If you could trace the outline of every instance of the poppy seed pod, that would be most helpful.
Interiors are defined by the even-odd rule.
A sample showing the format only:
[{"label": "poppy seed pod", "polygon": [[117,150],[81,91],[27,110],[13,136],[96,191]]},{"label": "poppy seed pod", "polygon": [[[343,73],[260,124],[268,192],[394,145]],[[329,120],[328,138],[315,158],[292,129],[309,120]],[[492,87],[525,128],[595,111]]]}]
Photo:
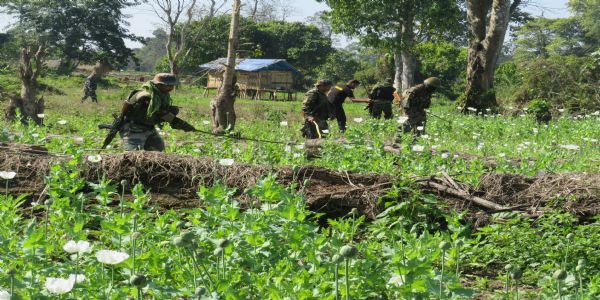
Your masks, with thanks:
[{"label": "poppy seed pod", "polygon": [[217,245],[220,248],[224,248],[229,244],[229,240],[225,238],[222,238],[218,240]]},{"label": "poppy seed pod", "polygon": [[357,255],[358,252],[356,247],[352,245],[346,245],[342,247],[341,246],[340,253],[339,253],[342,257],[347,258],[351,258]]},{"label": "poppy seed pod", "polygon": [[132,233],[131,237],[133,238],[131,239],[138,239],[141,235],[141,233],[136,231],[137,232]]},{"label": "poppy seed pod", "polygon": [[202,287],[198,287],[198,289],[197,287],[194,294],[196,297],[200,297],[206,293],[206,289]]},{"label": "poppy seed pod", "polygon": [[172,241],[174,246],[179,247],[183,247],[187,244],[185,240],[181,237],[179,236],[175,236]]},{"label": "poppy seed pod", "polygon": [[444,251],[449,249],[450,247],[450,243],[446,242],[447,241],[442,241],[441,243],[440,241],[439,247],[441,250],[445,250]]},{"label": "poppy seed pod", "polygon": [[147,279],[144,275],[138,274],[131,276],[130,281],[131,284],[138,288],[144,288],[147,284]]},{"label": "poppy seed pod", "polygon": [[213,251],[213,255],[218,256],[222,254],[223,250],[223,248],[218,247]]},{"label": "poppy seed pod", "polygon": [[518,280],[521,279],[522,275],[522,271],[518,268],[516,268],[510,273],[510,277],[514,280]]},{"label": "poppy seed pod", "polygon": [[44,203],[44,205],[49,206],[51,206],[53,204],[53,200],[51,199],[47,199]]},{"label": "poppy seed pod", "polygon": [[584,266],[585,265],[577,265],[575,269],[577,272],[581,272],[583,270]]},{"label": "poppy seed pod", "polygon": [[567,276],[567,275],[566,271],[562,270],[556,270],[553,274],[553,278],[557,280],[564,280]]},{"label": "poppy seed pod", "polygon": [[194,233],[190,231],[186,231],[181,234],[181,238],[186,242],[190,242],[194,240]]},{"label": "poppy seed pod", "polygon": [[572,240],[573,239],[575,235],[572,233],[568,233],[570,234],[567,234],[566,238],[569,240]]},{"label": "poppy seed pod", "polygon": [[343,261],[343,257],[337,254],[335,254],[334,256],[333,254],[332,261],[332,262],[337,263],[341,263]]},{"label": "poppy seed pod", "polygon": [[129,182],[125,179],[122,179],[120,183],[122,187],[127,187],[128,183]]},{"label": "poppy seed pod", "polygon": [[513,266],[510,264],[508,264],[504,267],[505,271],[510,272],[513,270]]},{"label": "poppy seed pod", "polygon": [[7,275],[12,277],[13,276],[16,274],[16,270],[13,268],[11,268],[7,270]]},{"label": "poppy seed pod", "polygon": [[587,260],[585,259],[579,259],[578,261],[578,265],[585,266],[587,264]]}]

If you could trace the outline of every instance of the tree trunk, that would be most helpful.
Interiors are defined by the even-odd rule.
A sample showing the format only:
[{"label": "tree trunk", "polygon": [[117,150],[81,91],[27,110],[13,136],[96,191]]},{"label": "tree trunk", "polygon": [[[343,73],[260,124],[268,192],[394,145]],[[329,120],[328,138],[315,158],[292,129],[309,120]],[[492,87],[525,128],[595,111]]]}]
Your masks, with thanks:
[{"label": "tree trunk", "polygon": [[416,59],[413,51],[414,37],[415,35],[413,31],[413,22],[412,18],[408,18],[404,23],[402,27],[402,45],[401,49],[402,65],[402,90],[408,89],[415,85],[414,77],[416,69]]},{"label": "tree trunk", "polygon": [[[21,120],[19,121],[25,122],[29,119],[40,125],[42,120],[38,117],[38,114],[42,114],[44,110],[44,102],[43,98],[37,100],[37,90],[38,86],[37,82],[37,78],[42,67],[43,58],[45,54],[45,48],[40,45],[34,53],[31,47],[21,49],[21,54],[19,72],[19,77],[21,81],[21,87],[20,98],[14,97],[10,102],[6,112],[6,118],[13,121],[17,114],[17,110],[19,110],[21,114]],[[34,61],[32,65],[32,60]]]},{"label": "tree trunk", "polygon": [[[496,64],[502,48],[509,21],[511,9],[511,0],[494,0],[489,2],[476,0],[467,0],[467,10],[470,27],[473,37],[468,52],[467,75],[467,85],[464,104],[463,102],[463,112],[468,112],[469,107],[482,111],[489,108],[494,110],[498,105],[493,87],[494,75]],[[488,19],[489,24],[485,24]],[[489,12],[489,19],[487,16]]]},{"label": "tree trunk", "polygon": [[402,51],[399,49],[395,49],[394,54],[395,75],[394,76],[394,86],[397,90],[401,90],[402,86],[403,63],[402,56]]},{"label": "tree trunk", "polygon": [[227,61],[223,75],[223,82],[220,88],[219,93],[211,102],[211,111],[213,131],[218,133],[222,133],[228,131],[233,131],[235,127],[236,117],[234,106],[235,97],[234,88],[234,84],[236,56],[238,41],[239,16],[240,12],[241,0],[234,0],[228,45],[228,50]]}]

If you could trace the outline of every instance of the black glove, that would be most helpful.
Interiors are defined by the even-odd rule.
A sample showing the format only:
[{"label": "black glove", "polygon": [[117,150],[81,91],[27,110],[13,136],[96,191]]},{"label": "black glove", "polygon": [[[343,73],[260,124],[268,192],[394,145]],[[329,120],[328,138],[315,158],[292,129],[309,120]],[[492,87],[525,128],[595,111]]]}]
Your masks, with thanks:
[{"label": "black glove", "polygon": [[170,124],[173,129],[177,129],[185,131],[185,132],[196,131],[196,129],[190,124],[183,120],[179,118],[175,117],[170,123]]}]

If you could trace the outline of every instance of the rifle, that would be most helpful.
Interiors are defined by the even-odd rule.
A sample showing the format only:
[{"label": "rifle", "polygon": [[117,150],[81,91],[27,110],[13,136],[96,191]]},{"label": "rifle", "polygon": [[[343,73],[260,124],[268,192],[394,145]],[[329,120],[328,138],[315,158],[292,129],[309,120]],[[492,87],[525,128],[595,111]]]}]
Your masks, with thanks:
[{"label": "rifle", "polygon": [[102,124],[98,125],[98,129],[108,129],[110,130],[103,142],[101,149],[105,149],[112,141],[118,132],[121,130],[125,123],[125,116],[129,108],[129,105],[126,101],[121,111],[120,115],[113,115],[114,119],[113,123],[110,125],[106,124]]}]

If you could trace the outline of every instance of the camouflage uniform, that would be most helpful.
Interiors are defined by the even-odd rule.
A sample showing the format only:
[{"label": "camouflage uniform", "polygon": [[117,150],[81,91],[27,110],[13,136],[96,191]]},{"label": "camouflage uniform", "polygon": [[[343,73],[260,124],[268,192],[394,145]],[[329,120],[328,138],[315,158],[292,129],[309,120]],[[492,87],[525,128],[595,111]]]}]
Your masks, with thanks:
[{"label": "camouflage uniform", "polygon": [[[419,84],[403,92],[401,102],[401,106],[408,119],[404,124],[400,124],[397,129],[396,143],[400,143],[402,135],[411,132],[414,136],[418,136],[425,132],[426,118],[427,118],[425,110],[431,106],[431,97],[434,90],[428,87],[424,84]],[[422,127],[422,130],[418,130],[418,127]]]},{"label": "camouflage uniform", "polygon": [[[162,76],[172,76],[173,85],[177,84],[173,75],[161,73],[156,76],[154,80],[147,82],[142,89],[131,92],[125,104],[126,109],[125,118],[125,123],[120,133],[122,138],[122,144],[124,149],[129,151],[134,150],[164,151],[165,145],[155,126],[161,126],[167,121],[173,129],[180,129],[186,131],[195,131],[194,127],[177,117],[178,108],[171,105],[170,96],[168,92],[159,92],[156,87],[157,77],[159,81]],[[154,112],[149,115],[149,106],[152,106]],[[148,90],[152,90],[155,95],[152,95]]]},{"label": "camouflage uniform", "polygon": [[97,81],[99,76],[94,72],[85,79],[84,83],[84,87],[83,91],[84,95],[81,99],[81,102],[84,102],[89,96],[93,102],[97,103],[97,97],[96,93],[97,85]]},{"label": "camouflage uniform", "polygon": [[386,80],[386,81],[375,86],[369,94],[369,98],[371,99],[370,108],[370,112],[372,117],[376,118],[380,118],[383,112],[385,119],[391,119],[393,115],[392,114],[392,103],[394,98],[393,93],[395,92],[395,88],[391,84],[390,80]]},{"label": "camouflage uniform", "polygon": [[[318,126],[322,136],[324,135],[323,130],[328,130],[328,125],[327,120],[330,116],[329,102],[327,96],[316,87],[305,94],[305,98],[302,104],[302,111],[305,117],[313,117]],[[314,139],[319,137],[317,130],[314,124],[305,120],[304,126],[301,130],[304,138]]]}]

